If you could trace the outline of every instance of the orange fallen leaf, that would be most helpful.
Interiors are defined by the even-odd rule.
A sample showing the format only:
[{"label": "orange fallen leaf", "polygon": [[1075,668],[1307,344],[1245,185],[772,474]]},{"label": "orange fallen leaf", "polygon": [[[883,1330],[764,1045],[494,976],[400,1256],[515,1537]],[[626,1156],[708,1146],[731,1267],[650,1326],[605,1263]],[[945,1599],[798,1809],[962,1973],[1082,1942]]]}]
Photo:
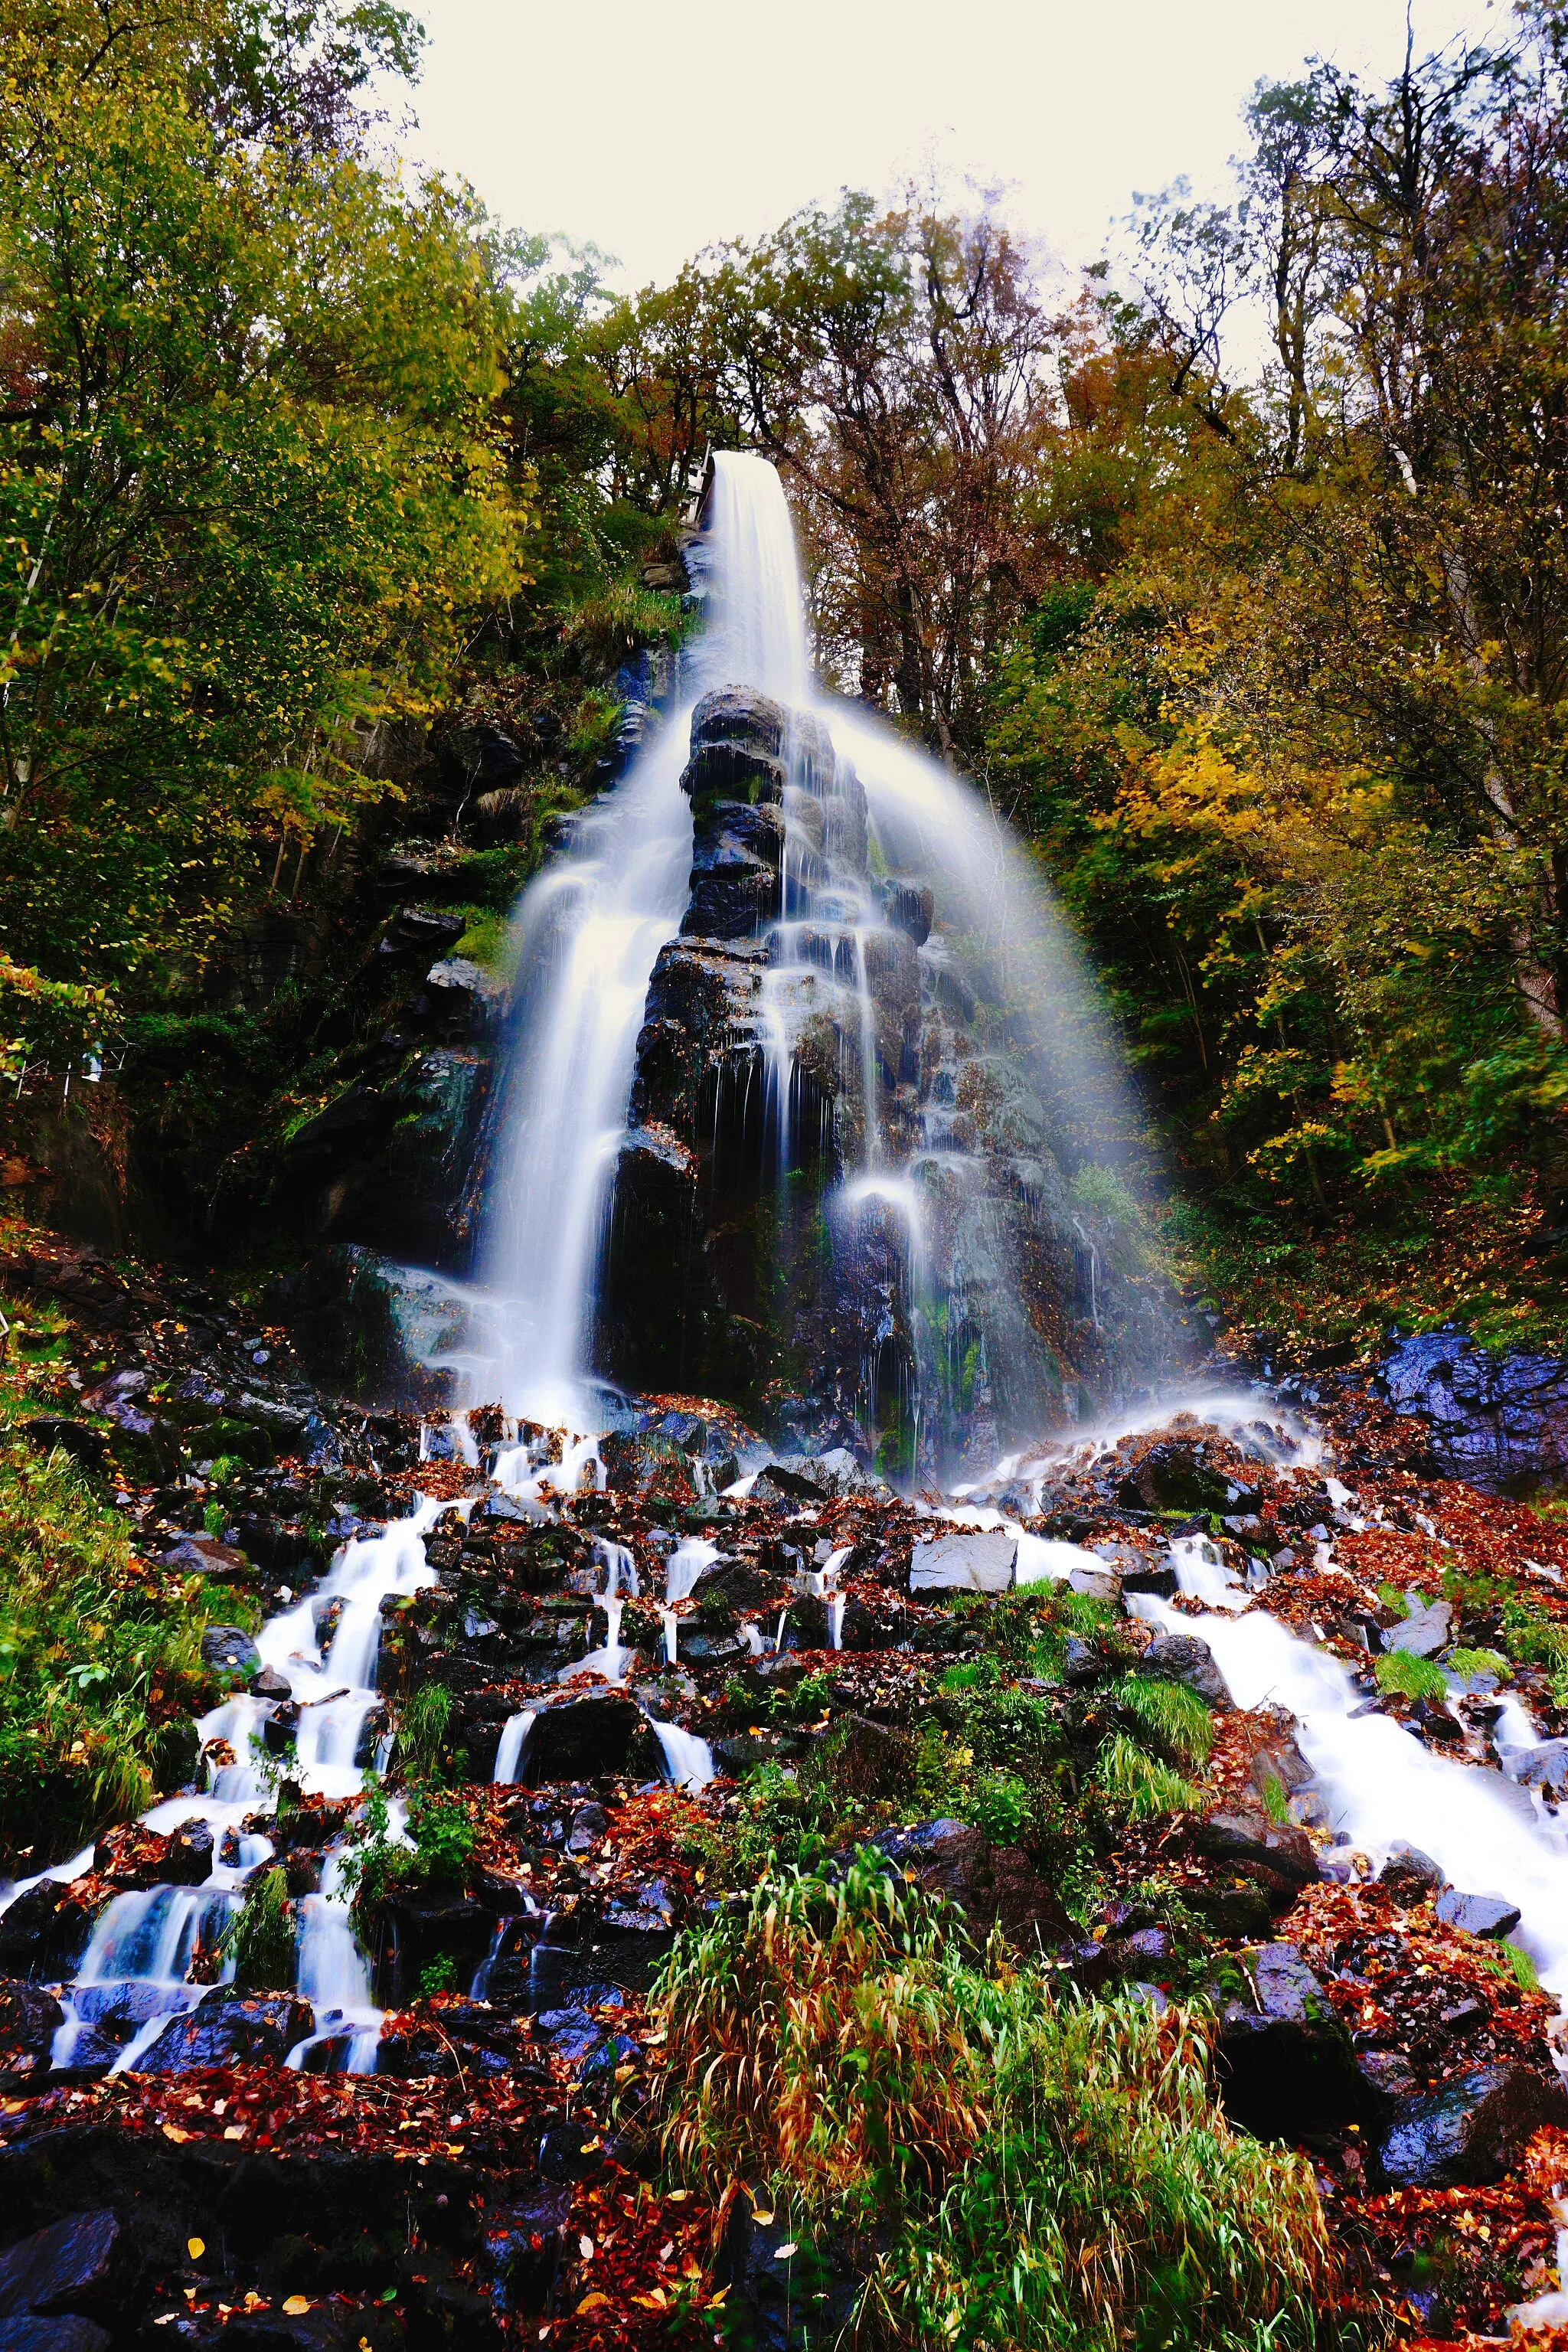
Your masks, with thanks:
[{"label": "orange fallen leaf", "polygon": [[602,2291],[595,2290],[584,2297],[576,2307],[576,2315],[580,2315],[593,2309],[608,2306],[610,2300],[609,2294]]},{"label": "orange fallen leaf", "polygon": [[187,2131],[165,2121],[161,2126],[162,2134],[174,2143],[184,2143],[192,2138],[193,2135]]},{"label": "orange fallen leaf", "polygon": [[303,2295],[294,2294],[285,2299],[281,2308],[287,2315],[300,2315],[310,2311],[312,2307],[310,2299]]}]

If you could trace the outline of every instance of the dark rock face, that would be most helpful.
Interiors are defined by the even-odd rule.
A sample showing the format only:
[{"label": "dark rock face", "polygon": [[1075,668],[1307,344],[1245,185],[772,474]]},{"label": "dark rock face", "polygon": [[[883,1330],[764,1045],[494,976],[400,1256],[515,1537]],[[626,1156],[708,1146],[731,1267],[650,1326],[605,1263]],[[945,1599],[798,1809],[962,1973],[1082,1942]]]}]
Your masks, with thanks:
[{"label": "dark rock face", "polygon": [[1521,2065],[1482,2066],[1453,2080],[1438,2091],[1405,2100],[1397,2106],[1377,2150],[1382,2171],[1392,2184],[1433,2187],[1484,2184],[1498,2179],[1513,2166],[1534,2131],[1549,2124],[1561,2127],[1568,2119],[1568,2095],[1560,2082],[1550,2082]]},{"label": "dark rock face", "polygon": [[59,2001],[42,1987],[0,1978],[0,2074],[14,2079],[25,2077],[47,2064],[53,2035],[64,2019]]},{"label": "dark rock face", "polygon": [[[841,1444],[903,1474],[983,1464],[1056,1420],[1111,1362],[1110,1327],[1130,1305],[1061,1176],[1037,1077],[995,1040],[994,982],[965,966],[926,880],[870,875],[866,790],[819,719],[729,686],[697,705],[683,784],[693,807],[693,867],[681,933],[661,950],[650,982],[598,1288],[595,1354],[598,1368],[635,1389],[720,1394],[809,1453]],[[918,1150],[918,1211],[891,1189],[845,1201],[838,1180],[875,1162],[897,1171]],[[910,1216],[919,1216],[923,1278],[947,1303],[941,1332],[911,1295]]]},{"label": "dark rock face", "polygon": [[1458,1329],[1448,1328],[1402,1340],[1383,1365],[1376,1382],[1397,1412],[1421,1417],[1430,1424],[1430,1451],[1442,1471],[1495,1489],[1568,1475],[1568,1365],[1554,1358],[1521,1353],[1493,1354]]},{"label": "dark rock face", "polygon": [[436,1360],[461,1342],[468,1311],[457,1292],[438,1275],[396,1263],[358,1244],[334,1244],[321,1249],[279,1287],[279,1306],[288,1316],[301,1359],[337,1391],[370,1404],[441,1405],[447,1401],[449,1376],[431,1368]]},{"label": "dark rock face", "polygon": [[1294,1945],[1268,1944],[1250,1957],[1249,1978],[1256,1988],[1257,2004],[1230,2003],[1224,2011],[1217,2063],[1226,2107],[1235,2120],[1260,2137],[1289,2135],[1360,2114],[1367,2104],[1367,2089],[1357,2074],[1349,2035],[1336,2018],[1318,1979]]},{"label": "dark rock face", "polygon": [[44,2317],[73,2313],[88,2318],[117,2319],[134,2267],[126,2233],[113,2210],[100,2210],[72,2215],[29,2237],[0,2257],[0,2317],[10,2319],[22,2313]]},{"label": "dark rock face", "polygon": [[217,1625],[209,1627],[202,1636],[201,1654],[204,1663],[222,1672],[236,1674],[243,1673],[260,1664],[259,1654],[254,1642],[241,1628]]},{"label": "dark rock face", "polygon": [[113,2340],[108,2331],[90,2319],[72,2314],[50,2317],[24,2314],[0,2319],[0,2352],[107,2352]]},{"label": "dark rock face", "polygon": [[524,1778],[531,1781],[580,1780],[625,1770],[643,1719],[634,1701],[615,1694],[600,1693],[559,1701],[540,1710],[523,1757]]}]

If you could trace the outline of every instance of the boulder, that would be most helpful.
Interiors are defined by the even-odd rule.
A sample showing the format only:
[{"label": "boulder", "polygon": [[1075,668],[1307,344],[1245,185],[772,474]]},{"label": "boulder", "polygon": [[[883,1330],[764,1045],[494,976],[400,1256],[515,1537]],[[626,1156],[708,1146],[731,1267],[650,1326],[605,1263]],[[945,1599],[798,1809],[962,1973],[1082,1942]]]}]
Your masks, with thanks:
[{"label": "boulder", "polygon": [[1472,1935],[1495,1939],[1506,1938],[1520,1925],[1520,1909],[1495,1896],[1466,1895],[1451,1888],[1437,1895],[1435,1908],[1436,1918],[1445,1924]]},{"label": "boulder", "polygon": [[108,2331],[91,2319],[73,2314],[49,2317],[25,2314],[0,2319],[0,2352],[109,2352],[113,2339]]},{"label": "boulder", "polygon": [[1218,2050],[1218,2072],[1226,2108],[1234,2120],[1258,2137],[1290,2137],[1325,2123],[1355,2117],[1367,2105],[1366,2088],[1357,2074],[1350,2036],[1336,2017],[1321,1986],[1296,1946],[1276,1942],[1249,1954],[1247,1974],[1256,1994],[1255,2002],[1230,2002],[1224,2010]]},{"label": "boulder", "polygon": [[8,1976],[36,1979],[59,1979],[72,1974],[86,1949],[90,1936],[91,1915],[79,1892],[69,1884],[47,1877],[14,1898],[0,1916],[0,1968]]},{"label": "boulder", "polygon": [[1383,1633],[1383,1643],[1385,1651],[1405,1653],[1419,1658],[1434,1657],[1449,1643],[1453,1611],[1447,1601],[1437,1601],[1426,1605],[1414,1604],[1404,1620]]},{"label": "boulder", "polygon": [[113,2210],[102,2210],[70,2215],[23,2240],[0,2257],[0,2317],[8,2320],[22,2313],[47,2317],[67,2313],[115,2323],[120,2317],[133,2277],[134,2261],[123,2226]]},{"label": "boulder", "polygon": [[205,1631],[201,1639],[201,1654],[204,1663],[217,1671],[231,1674],[247,1673],[259,1665],[260,1657],[256,1643],[241,1628],[214,1624]]},{"label": "boulder", "polygon": [[310,2005],[294,1994],[242,1995],[225,1988],[205,1998],[194,2011],[174,2017],[138,2062],[138,2072],[180,2074],[201,2068],[284,2058],[290,2048],[315,2032],[313,2014]]},{"label": "boulder", "polygon": [[46,1454],[58,1448],[68,1454],[80,1466],[89,1470],[101,1468],[108,1453],[109,1433],[68,1418],[45,1414],[30,1418],[22,1423],[23,1435],[38,1450]]},{"label": "boulder", "polygon": [[218,1581],[245,1582],[255,1580],[256,1570],[243,1553],[212,1537],[186,1534],[161,1556],[160,1566],[167,1571],[184,1576],[193,1575]]},{"label": "boulder", "polygon": [[0,2074],[12,2077],[24,2076],[47,2065],[54,2033],[64,2021],[60,2002],[44,1988],[15,1979],[0,1979]]},{"label": "boulder", "polygon": [[539,1708],[522,1761],[523,1778],[531,1783],[591,1780],[625,1771],[643,1718],[633,1699],[614,1692],[595,1692],[559,1700]]},{"label": "boulder", "polygon": [[1480,2185],[1495,2181],[1513,2168],[1533,2133],[1548,2124],[1560,2128],[1568,2123],[1568,2094],[1560,2081],[1549,2081],[1521,2064],[1494,2064],[1475,2069],[1445,2084],[1439,2090],[1399,2102],[1378,2145],[1377,2158],[1384,2176],[1393,2186],[1442,2187]]},{"label": "boulder", "polygon": [[911,1873],[927,1892],[943,1896],[963,1912],[978,1938],[998,1925],[1010,1943],[1021,1950],[1052,1949],[1071,1937],[1071,1924],[1058,1894],[1039,1875],[1019,1850],[992,1845],[978,1828],[944,1817],[910,1827],[885,1831],[871,1842],[900,1871]]},{"label": "boulder", "polygon": [[1301,1827],[1278,1824],[1262,1813],[1216,1812],[1194,1826],[1193,1842],[1198,1851],[1216,1860],[1235,1864],[1258,1866],[1297,1885],[1316,1882],[1321,1874],[1310,1839]]},{"label": "boulder", "polygon": [[912,1548],[908,1586],[911,1593],[938,1591],[969,1591],[995,1594],[1010,1590],[1016,1582],[1018,1540],[1002,1531],[965,1529]]},{"label": "boulder", "polygon": [[1231,1696],[1208,1644],[1196,1636],[1182,1634],[1161,1635],[1146,1648],[1135,1670],[1144,1675],[1167,1678],[1185,1685],[1210,1704],[1229,1709]]},{"label": "boulder", "polygon": [[211,1874],[215,1841],[212,1826],[198,1816],[178,1825],[170,1833],[164,1876],[169,1883],[185,1885],[202,1885]]},{"label": "boulder", "polygon": [[1421,1851],[1401,1842],[1394,1844],[1378,1874],[1377,1882],[1401,1908],[1409,1908],[1439,1893],[1447,1882],[1439,1865]]}]

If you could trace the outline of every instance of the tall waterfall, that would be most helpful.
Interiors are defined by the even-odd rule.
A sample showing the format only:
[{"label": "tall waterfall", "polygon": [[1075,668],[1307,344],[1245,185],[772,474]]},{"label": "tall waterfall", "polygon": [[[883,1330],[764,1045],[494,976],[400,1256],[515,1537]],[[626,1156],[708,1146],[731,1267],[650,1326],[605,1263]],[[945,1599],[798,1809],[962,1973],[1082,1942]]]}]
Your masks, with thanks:
[{"label": "tall waterfall", "polygon": [[[691,560],[704,626],[681,664],[685,691],[622,783],[579,823],[571,850],[527,887],[514,919],[518,984],[480,1269],[491,1319],[475,1389],[534,1419],[593,1423],[595,1377],[723,1394],[752,1406],[786,1360],[868,1444],[898,1427],[887,1466],[911,1469],[921,1449],[946,1467],[1032,1425],[1086,1408],[1075,1381],[1100,1345],[1103,1220],[1068,1189],[1086,1166],[1114,1170],[1135,1128],[1092,988],[1028,855],[986,799],[861,709],[813,688],[793,527],[778,474],[755,455],[716,457]],[[624,1176],[629,1108],[650,1091],[637,1057],[660,981],[689,946],[725,973],[731,1014],[678,1117],[643,1099],[647,1149],[701,1160],[690,1182],[725,1230],[711,1248],[697,1234],[708,1211],[689,1206],[679,1234],[643,1215]],[[713,689],[766,698],[781,731],[764,808],[723,801],[693,828],[691,734]],[[668,1276],[659,1318],[707,1336],[606,1340],[601,1294],[638,1252],[660,1262],[630,1278]],[[826,1366],[799,1291],[807,1234],[826,1233],[838,1261],[839,1307],[816,1318],[841,1348],[854,1321],[858,1367]],[[727,1316],[732,1331],[775,1323],[775,1360],[743,1362],[711,1335]],[[753,923],[712,911],[741,868],[773,895]],[[1048,1308],[1027,1289],[1022,1261],[1052,1258]],[[738,1152],[749,1170],[738,1192],[726,1168]]]}]

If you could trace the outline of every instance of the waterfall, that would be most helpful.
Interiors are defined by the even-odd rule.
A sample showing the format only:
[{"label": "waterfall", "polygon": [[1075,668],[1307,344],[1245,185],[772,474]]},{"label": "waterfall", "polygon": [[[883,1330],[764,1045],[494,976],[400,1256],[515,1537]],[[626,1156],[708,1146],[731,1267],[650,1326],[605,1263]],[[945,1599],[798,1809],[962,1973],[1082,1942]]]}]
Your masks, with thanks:
[{"label": "waterfall", "polygon": [[[620,784],[575,821],[571,847],[526,888],[514,919],[518,977],[483,1230],[484,1325],[468,1368],[473,1395],[541,1420],[603,1426],[605,1381],[649,1391],[702,1388],[743,1401],[770,1376],[731,1371],[751,1346],[805,1346],[806,1393],[852,1399],[858,1443],[893,1475],[952,1477],[1167,1365],[1172,1334],[1141,1263],[1122,1280],[1102,1221],[1127,1211],[1122,1176],[1148,1158],[1094,987],[1030,856],[984,795],[868,712],[813,685],[791,516],[777,473],[757,456],[725,451],[714,458],[689,562],[704,627],[680,658],[681,694]],[[700,1266],[703,1223],[754,1230],[774,1269],[762,1314],[733,1249]],[[834,1305],[813,1323],[811,1301],[828,1257]],[[730,1315],[733,1346],[709,1339]]]},{"label": "waterfall", "polygon": [[[648,984],[658,949],[677,932],[688,898],[692,833],[690,808],[680,789],[694,692],[651,738],[623,785],[580,827],[580,846],[530,884],[513,919],[516,1009],[500,1118],[496,1179],[487,1203],[483,1255],[491,1356],[479,1384],[513,1411],[547,1423],[589,1423],[591,1324],[605,1208],[625,1122]],[[707,624],[696,660],[695,687],[742,678],[793,703],[804,698],[808,673],[801,587],[789,511],[776,472],[762,458],[723,452],[716,459],[702,585]]]}]

